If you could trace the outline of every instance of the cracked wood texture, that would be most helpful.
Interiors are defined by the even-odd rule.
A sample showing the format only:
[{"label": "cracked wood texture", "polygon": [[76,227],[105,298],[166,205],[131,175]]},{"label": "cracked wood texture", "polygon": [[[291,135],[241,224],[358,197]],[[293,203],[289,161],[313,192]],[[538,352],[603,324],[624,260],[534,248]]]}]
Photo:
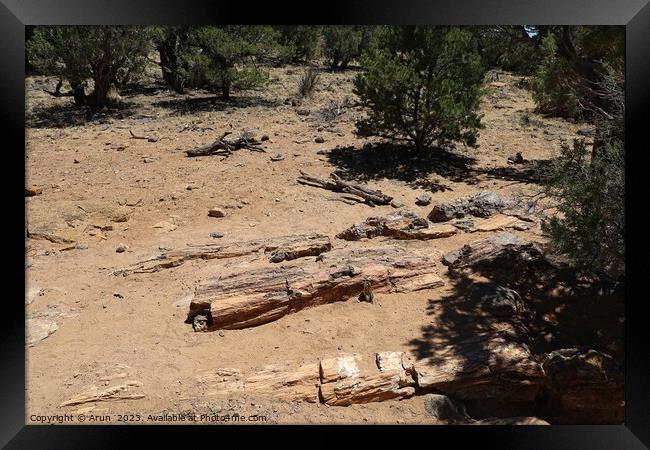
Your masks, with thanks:
[{"label": "cracked wood texture", "polygon": [[297,312],[302,309],[358,297],[368,282],[375,293],[388,292],[408,292],[439,287],[444,284],[438,275],[434,260],[427,256],[418,255],[398,247],[379,247],[367,249],[339,249],[323,255],[320,261],[304,260],[292,265],[248,270],[210,280],[197,286],[189,308],[188,321],[199,315],[208,315],[207,326],[200,331],[211,331],[221,329],[237,329],[256,326],[276,320],[285,315]]},{"label": "cracked wood texture", "polygon": [[126,275],[134,273],[149,273],[156,272],[162,269],[180,266],[187,261],[199,259],[207,260],[216,259],[234,258],[256,253],[262,250],[268,255],[269,261],[274,263],[291,260],[307,256],[316,256],[331,249],[331,243],[329,237],[319,234],[303,234],[228,243],[217,243],[189,244],[186,248],[164,252],[157,256],[118,270],[114,271],[115,275]]}]

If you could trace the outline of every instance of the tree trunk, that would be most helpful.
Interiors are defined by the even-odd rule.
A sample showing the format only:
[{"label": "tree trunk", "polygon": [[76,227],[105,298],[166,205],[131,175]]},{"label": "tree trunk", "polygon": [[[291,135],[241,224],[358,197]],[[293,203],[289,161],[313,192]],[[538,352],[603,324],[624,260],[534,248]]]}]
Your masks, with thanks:
[{"label": "tree trunk", "polygon": [[169,87],[176,92],[181,94],[184,93],[184,83],[178,73],[178,57],[174,42],[170,40],[158,45],[158,49],[160,57],[162,74],[163,78]]},{"label": "tree trunk", "polygon": [[87,100],[87,104],[93,108],[98,110],[107,105],[108,101],[108,93],[110,89],[111,78],[105,74],[100,74],[94,78],[95,84],[93,92],[88,96]]}]

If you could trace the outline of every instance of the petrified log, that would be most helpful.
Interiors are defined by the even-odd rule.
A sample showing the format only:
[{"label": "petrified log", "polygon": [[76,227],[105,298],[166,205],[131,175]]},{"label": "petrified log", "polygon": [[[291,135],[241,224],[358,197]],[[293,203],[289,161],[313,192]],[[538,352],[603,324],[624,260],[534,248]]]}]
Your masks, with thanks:
[{"label": "petrified log", "polygon": [[198,315],[208,315],[207,330],[244,328],[259,325],[276,320],[284,315],[296,312],[304,308],[355,298],[364,290],[364,286],[367,281],[374,292],[408,292],[442,286],[443,281],[437,274],[434,262],[431,258],[414,254],[401,248],[389,247],[367,249],[343,249],[330,252],[320,261],[304,261],[296,265],[248,270],[199,284],[190,305],[188,324]]},{"label": "petrified log", "polygon": [[507,268],[513,267],[513,264],[522,263],[528,263],[542,259],[542,251],[536,244],[532,242],[507,232],[501,232],[492,237],[467,244],[457,250],[444,255],[442,261],[451,271],[465,268],[476,267],[492,264],[496,265],[501,264]]},{"label": "petrified log", "polygon": [[378,236],[385,236],[397,239],[431,239],[448,237],[459,232],[456,228],[450,225],[445,225],[430,227],[427,220],[418,216],[414,213],[408,210],[404,210],[383,216],[368,217],[364,222],[352,226],[336,235],[337,238],[353,241],[365,238],[371,239]]},{"label": "petrified log", "polygon": [[618,424],[624,421],[624,375],[619,365],[611,356],[592,349],[579,349],[573,348],[559,350],[549,353],[543,363],[543,367],[548,379],[548,385],[551,397],[555,404],[555,412],[562,422],[577,423],[602,424]]},{"label": "petrified log", "polygon": [[511,228],[523,230],[527,229],[528,225],[518,217],[500,214],[498,214],[492,217],[478,221],[468,230],[471,232],[486,232],[500,230],[507,228]]},{"label": "petrified log", "polygon": [[131,381],[124,384],[111,387],[109,387],[101,391],[94,386],[90,388],[88,392],[78,395],[60,404],[61,407],[70,406],[93,402],[113,400],[131,400],[144,398],[145,394],[125,394],[133,387],[141,387],[142,383],[138,381]]},{"label": "petrified log", "polygon": [[542,387],[544,376],[542,368],[533,358],[529,350],[523,345],[508,341],[502,337],[490,338],[481,336],[449,345],[437,351],[434,357],[417,362],[414,366],[418,388],[432,388],[441,393],[462,399],[497,399],[506,401],[527,402],[534,401]]},{"label": "petrified log", "polygon": [[[362,359],[360,355],[346,355],[335,358],[320,360],[321,374],[320,398],[323,403],[334,406],[344,406],[355,404],[382,401],[390,399],[411,396],[415,393],[413,377],[401,366],[403,352],[383,352],[376,355],[377,366],[363,370],[359,368],[358,364]],[[380,365],[380,361],[387,364]]]},{"label": "petrified log", "polygon": [[393,197],[388,196],[380,191],[370,189],[360,185],[344,181],[333,172],[330,176],[331,180],[321,179],[307,174],[301,170],[301,176],[296,180],[300,183],[319,187],[336,192],[342,192],[359,197],[368,204],[372,206],[377,204],[384,205],[388,205],[393,199]]},{"label": "petrified log", "polygon": [[187,150],[185,152],[188,157],[206,156],[215,155],[222,155],[227,157],[235,151],[244,148],[252,151],[263,152],[267,151],[258,145],[262,144],[250,133],[244,132],[236,140],[227,140],[224,138],[232,132],[224,132],[222,136],[212,143],[205,146],[200,147]]},{"label": "petrified log", "polygon": [[132,273],[153,273],[165,268],[177,267],[187,261],[197,259],[221,259],[238,257],[256,253],[262,250],[268,255],[270,261],[275,263],[287,260],[291,260],[307,256],[316,256],[331,249],[330,237],[318,234],[299,235],[282,236],[273,238],[227,243],[218,243],[192,244],[185,248],[161,253],[160,255],[137,263],[125,268],[114,271],[115,275],[126,275]]},{"label": "petrified log", "polygon": [[517,199],[506,197],[502,197],[491,191],[482,191],[477,194],[472,196],[460,198],[450,202],[436,205],[428,215],[428,219],[434,222],[443,222],[468,216],[486,218],[491,216],[496,213],[513,212],[523,213],[529,211],[529,206]]}]

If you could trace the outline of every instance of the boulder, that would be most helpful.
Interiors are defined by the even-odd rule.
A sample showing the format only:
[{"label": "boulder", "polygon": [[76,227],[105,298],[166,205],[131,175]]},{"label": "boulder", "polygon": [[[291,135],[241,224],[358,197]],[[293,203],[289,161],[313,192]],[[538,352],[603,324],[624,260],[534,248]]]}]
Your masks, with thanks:
[{"label": "boulder", "polygon": [[477,304],[479,308],[492,314],[499,317],[509,317],[517,315],[523,308],[521,297],[517,291],[505,287],[494,283],[473,283],[470,293],[470,299]]},{"label": "boulder", "polygon": [[451,398],[445,395],[437,394],[429,394],[425,396],[424,403],[424,407],[427,413],[436,419],[445,421],[451,424],[460,424],[470,422],[472,421],[471,417],[466,413],[464,404],[457,400]]},{"label": "boulder", "polygon": [[548,381],[549,393],[553,402],[554,412],[562,422],[589,424],[623,424],[625,397],[624,374],[621,367],[611,356],[593,349],[568,348],[554,351],[548,354],[542,364]]}]

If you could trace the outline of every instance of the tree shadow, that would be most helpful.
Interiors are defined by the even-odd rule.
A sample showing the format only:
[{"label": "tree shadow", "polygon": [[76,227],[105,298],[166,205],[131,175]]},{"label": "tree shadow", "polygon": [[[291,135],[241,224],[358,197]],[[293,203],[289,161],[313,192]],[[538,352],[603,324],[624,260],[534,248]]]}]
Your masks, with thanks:
[{"label": "tree shadow", "polygon": [[95,124],[109,123],[115,119],[121,120],[136,114],[133,104],[128,102],[120,102],[97,112],[88,107],[80,106],[75,105],[72,100],[69,104],[53,106],[35,107],[32,111],[25,114],[25,128],[65,128]]},{"label": "tree shadow", "polygon": [[510,181],[515,181],[527,184],[544,184],[548,180],[555,160],[549,159],[543,160],[528,160],[520,164],[486,169],[476,169],[475,173],[485,175],[491,178],[495,178],[504,179]]},{"label": "tree shadow", "polygon": [[[450,275],[453,285],[449,294],[441,298],[428,300],[427,312],[432,322],[422,328],[422,336],[409,341],[413,354],[418,358],[438,365],[453,359],[457,364],[457,370],[470,372],[474,368],[494,364],[494,353],[489,347],[490,341],[497,337],[527,346],[536,361],[541,363],[545,354],[561,348],[587,347],[610,354],[622,364],[624,357],[624,295],[622,286],[604,293],[602,287],[582,280],[570,269],[559,269],[543,259],[526,264],[502,260]],[[516,290],[523,300],[523,308],[516,314],[498,317],[481,307],[480,302],[470,294],[472,286],[485,281]],[[465,401],[471,417],[535,415],[549,418],[542,396],[534,402],[521,403],[501,401],[497,395],[490,399]]]},{"label": "tree shadow", "polygon": [[471,184],[476,182],[472,166],[476,163],[476,159],[470,157],[459,155],[445,149],[437,148],[430,155],[424,156],[418,154],[412,146],[384,143],[373,145],[367,145],[360,149],[352,146],[332,149],[328,154],[328,161],[339,168],[335,172],[344,179],[351,181],[358,181],[365,182],[384,178],[404,181],[412,187],[427,189],[433,192],[451,190],[449,186],[444,184],[439,180],[429,180],[430,175],[437,174],[453,181],[460,181]]},{"label": "tree shadow", "polygon": [[231,99],[225,100],[219,96],[209,95],[208,96],[194,97],[183,96],[179,98],[154,102],[153,106],[165,108],[182,115],[201,112],[224,111],[234,109],[257,107],[274,108],[281,106],[280,102],[270,100],[257,96],[233,97]]}]

